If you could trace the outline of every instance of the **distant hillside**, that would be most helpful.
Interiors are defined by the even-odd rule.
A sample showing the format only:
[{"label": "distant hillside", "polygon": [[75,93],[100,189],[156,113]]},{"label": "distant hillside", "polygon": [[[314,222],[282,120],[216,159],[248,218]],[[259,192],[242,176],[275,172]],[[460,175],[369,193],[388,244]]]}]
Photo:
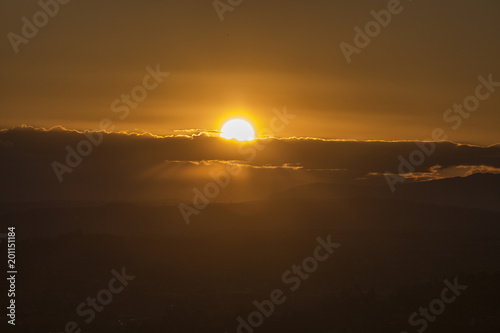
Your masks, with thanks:
[{"label": "distant hillside", "polygon": [[[311,332],[329,332],[321,327],[336,327],[330,332],[395,332],[407,327],[409,314],[439,295],[444,279],[460,276],[459,281],[470,286],[464,296],[474,300],[457,302],[446,313],[456,310],[462,314],[440,318],[438,324],[453,328],[453,332],[472,332],[455,326],[458,317],[469,323],[474,317],[488,324],[486,332],[496,332],[491,313],[497,313],[499,292],[497,285],[500,268],[500,212],[460,207],[432,205],[388,198],[337,198],[329,201],[303,200],[281,196],[279,200],[211,205],[192,218],[190,226],[184,223],[177,206],[144,206],[122,203],[82,207],[61,206],[41,207],[29,206],[0,214],[0,228],[15,224],[18,235],[17,249],[22,269],[18,299],[21,305],[19,315],[24,326],[23,332],[60,331],[66,322],[75,319],[75,307],[90,295],[94,294],[109,282],[110,270],[123,267],[137,278],[97,320],[87,332],[148,332],[167,328],[173,332],[223,332],[236,324],[235,317],[252,312],[252,301],[267,299],[271,290],[285,287],[281,279],[283,273],[314,254],[318,236],[341,245],[302,285],[276,312],[262,332]],[[311,188],[330,191],[323,185],[315,185]],[[352,330],[347,329],[358,323],[364,324]],[[143,324],[137,324],[137,318],[142,318]]]},{"label": "distant hillside", "polygon": [[415,183],[409,182],[398,185],[397,189],[393,194],[387,186],[336,184],[317,183],[294,187],[286,191],[272,195],[273,199],[287,199],[313,201],[329,201],[344,198],[363,197],[399,199],[431,204],[486,209],[484,210],[500,211],[500,174],[475,174],[467,177],[460,177]]}]

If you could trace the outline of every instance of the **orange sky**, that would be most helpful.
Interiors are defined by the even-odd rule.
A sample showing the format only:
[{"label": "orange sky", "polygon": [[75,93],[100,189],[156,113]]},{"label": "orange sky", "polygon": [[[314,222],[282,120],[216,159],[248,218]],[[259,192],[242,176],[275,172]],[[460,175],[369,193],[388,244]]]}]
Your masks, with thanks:
[{"label": "orange sky", "polygon": [[[455,130],[442,118],[445,111],[474,93],[480,76],[487,77],[491,72],[495,81],[500,81],[500,49],[495,31],[499,31],[500,4],[493,0],[442,1],[438,3],[420,0],[401,4],[404,8],[360,54],[354,54],[349,65],[339,46],[342,41],[353,44],[354,26],[361,26],[373,19],[369,11],[387,9],[387,1],[273,1],[246,1],[220,20],[210,1],[122,1],[100,1],[72,2],[60,8],[58,14],[16,53],[6,37],[0,45],[2,64],[0,68],[1,127],[11,127],[23,124],[46,127],[57,125],[78,129],[97,129],[102,118],[108,117],[116,121],[116,130],[134,130],[165,134],[184,129],[217,129],[221,121],[234,113],[247,114],[261,127],[267,127],[275,109],[285,107],[298,117],[279,135],[356,139],[428,139],[434,127],[442,127],[453,141],[487,144],[500,143],[499,121],[500,92],[493,93]],[[123,121],[110,109],[113,101],[142,83],[149,67],[157,66],[169,74]],[[0,26],[4,32],[21,33],[22,16],[30,17],[40,9],[35,1],[21,3],[1,3]]]}]

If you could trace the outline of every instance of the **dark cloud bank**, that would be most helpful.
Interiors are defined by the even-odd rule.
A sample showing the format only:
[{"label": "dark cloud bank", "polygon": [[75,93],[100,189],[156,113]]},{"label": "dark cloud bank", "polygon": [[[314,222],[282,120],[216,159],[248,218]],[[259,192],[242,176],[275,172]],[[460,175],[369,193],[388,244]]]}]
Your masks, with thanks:
[{"label": "dark cloud bank", "polygon": [[[2,188],[1,197],[2,202],[52,200],[87,201],[93,202],[112,201],[170,202],[190,201],[196,188],[202,190],[207,183],[216,181],[225,182],[224,173],[231,168],[238,171],[220,191],[213,202],[245,201],[266,198],[277,193],[314,192],[320,197],[327,194],[324,188],[318,189],[316,183],[324,183],[347,192],[359,187],[365,193],[375,187],[380,195],[402,195],[418,181],[448,178],[419,184],[426,186],[437,182],[441,184],[475,173],[497,173],[500,168],[500,145],[486,147],[456,144],[451,142],[428,143],[365,141],[331,141],[309,138],[268,139],[241,146],[209,135],[161,137],[148,134],[102,133],[84,133],[57,128],[47,130],[24,127],[0,131],[0,143]],[[406,181],[395,183],[396,192],[392,194],[384,176],[399,170],[412,173],[403,176]],[[487,175],[493,179],[498,180],[499,175]],[[79,157],[72,153],[68,151],[80,152]],[[479,180],[478,175],[469,178]]]}]

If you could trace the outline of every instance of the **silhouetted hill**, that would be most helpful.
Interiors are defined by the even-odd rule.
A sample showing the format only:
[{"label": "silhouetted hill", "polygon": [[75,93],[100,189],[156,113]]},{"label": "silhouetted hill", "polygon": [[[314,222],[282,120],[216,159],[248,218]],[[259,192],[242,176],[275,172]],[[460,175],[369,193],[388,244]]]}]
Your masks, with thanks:
[{"label": "silhouetted hill", "polygon": [[[96,206],[58,205],[39,207],[35,205],[4,211],[1,216],[0,229],[15,224],[18,235],[17,253],[20,267],[18,301],[26,306],[19,307],[18,322],[22,332],[61,332],[68,321],[78,320],[85,332],[139,332],[163,330],[174,332],[236,332],[237,316],[246,316],[255,309],[251,302],[268,299],[271,291],[278,288],[288,291],[286,303],[278,307],[258,332],[395,332],[407,329],[409,315],[441,294],[444,279],[457,277],[469,287],[428,332],[492,332],[500,326],[495,317],[500,313],[498,279],[500,275],[500,212],[470,208],[428,204],[389,198],[348,197],[343,193],[328,200],[307,200],[283,196],[278,199],[243,203],[210,205],[186,225],[177,206],[149,206],[125,203],[114,203]],[[75,312],[76,306],[106,286],[110,278],[110,270],[123,267],[136,278],[88,327]],[[282,280],[283,273],[314,255],[318,237],[326,238],[342,245],[304,281],[296,292],[290,293]],[[330,186],[318,184],[310,187],[320,193],[329,193]]]},{"label": "silhouetted hill", "polygon": [[[307,201],[291,199],[272,200],[234,204],[211,205],[194,217],[189,225],[185,224],[176,206],[155,207],[120,203],[91,207],[39,207],[3,214],[1,226],[16,225],[18,233],[18,255],[23,271],[19,276],[19,303],[28,305],[19,308],[19,324],[23,332],[62,331],[66,322],[80,319],[74,314],[77,305],[106,286],[112,269],[125,268],[137,278],[85,331],[92,332],[140,332],[164,329],[177,332],[230,332],[236,330],[236,318],[253,311],[252,301],[266,299],[274,288],[286,288],[281,280],[284,272],[313,254],[317,238],[331,236],[332,241],[341,245],[287,300],[259,331],[264,332],[304,332],[313,328],[317,331],[382,332],[402,330],[408,326],[407,317],[420,306],[439,296],[444,278],[460,277],[459,281],[470,286],[463,300],[446,312],[463,311],[452,320],[442,317],[433,332],[445,332],[452,326],[454,332],[470,332],[472,319],[478,320],[489,329],[497,327],[493,318],[500,309],[496,301],[500,295],[498,288],[500,242],[500,213],[475,209],[433,205],[390,199],[353,197],[327,201]],[[460,327],[456,327],[457,318],[463,318]]]},{"label": "silhouetted hill", "polygon": [[373,198],[391,198],[431,204],[485,209],[486,210],[500,211],[500,174],[475,174],[467,177],[458,177],[422,182],[407,182],[398,185],[394,193],[385,185],[335,184],[318,183],[298,186],[272,196],[273,199],[287,199],[311,201],[329,201],[344,198],[362,197]]},{"label": "silhouetted hill", "polygon": [[500,211],[500,174],[475,174],[467,177],[460,177],[437,180],[418,183],[410,183],[403,186],[396,191],[396,196],[400,198],[422,202],[455,206],[472,207],[490,210]]}]

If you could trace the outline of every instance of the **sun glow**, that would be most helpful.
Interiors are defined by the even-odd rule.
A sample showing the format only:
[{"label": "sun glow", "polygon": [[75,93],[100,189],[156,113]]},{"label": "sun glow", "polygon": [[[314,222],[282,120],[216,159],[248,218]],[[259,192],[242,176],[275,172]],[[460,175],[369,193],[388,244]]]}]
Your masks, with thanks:
[{"label": "sun glow", "polygon": [[251,124],[245,120],[239,119],[233,119],[228,121],[222,126],[220,136],[225,139],[234,139],[241,142],[246,141],[251,141],[255,139],[255,132]]}]

